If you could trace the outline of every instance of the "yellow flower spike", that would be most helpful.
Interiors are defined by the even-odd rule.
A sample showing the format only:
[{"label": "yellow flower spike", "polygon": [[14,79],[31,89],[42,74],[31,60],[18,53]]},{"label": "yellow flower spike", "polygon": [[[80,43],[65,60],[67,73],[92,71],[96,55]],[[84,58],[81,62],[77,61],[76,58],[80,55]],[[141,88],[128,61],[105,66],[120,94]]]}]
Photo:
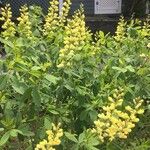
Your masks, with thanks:
[{"label": "yellow flower spike", "polygon": [[116,36],[114,38],[118,41],[122,41],[124,39],[126,31],[126,24],[127,24],[124,19],[125,18],[121,17],[118,24],[116,32]]},{"label": "yellow flower spike", "polygon": [[38,144],[36,146],[35,150],[42,150],[40,149],[45,150],[54,150],[56,149],[52,147],[58,145],[62,142],[61,141],[60,139],[63,135],[63,129],[60,128],[61,124],[59,123],[56,127],[56,125],[52,123],[52,130],[50,130],[46,131],[46,133],[48,136],[48,140],[44,140],[42,141]]},{"label": "yellow flower spike", "polygon": [[103,108],[103,112],[105,113],[99,114],[98,115],[98,120],[94,121],[95,126],[92,130],[93,133],[97,134],[98,137],[101,142],[105,142],[105,140],[109,140],[112,141],[117,138],[126,139],[128,135],[132,130],[135,126],[135,122],[136,124],[139,120],[140,119],[136,117],[138,116],[136,115],[144,113],[144,110],[139,107],[141,106],[143,101],[139,98],[134,100],[134,108],[133,108],[129,106],[124,106],[126,107],[122,110],[119,110],[120,106],[122,106],[124,93],[123,92],[119,90],[115,90],[115,92],[113,95],[113,97],[115,97],[114,103],[111,98],[108,98],[109,103],[108,106],[104,106]]},{"label": "yellow flower spike", "polygon": [[66,17],[67,17],[70,9],[71,1],[72,0],[67,0],[65,1],[64,1],[62,9],[60,13],[60,17],[59,15],[60,19],[60,24],[63,26],[66,21]]},{"label": "yellow flower spike", "polygon": [[87,39],[87,35],[88,37],[89,35],[85,26],[85,20],[84,22],[85,17],[83,13],[82,7],[80,10],[76,11],[75,16],[74,14],[73,18],[68,20],[67,26],[65,26],[65,34],[66,32],[64,39],[64,46],[59,52],[59,59],[57,67],[59,68],[72,67],[73,63],[75,57],[74,56],[79,53],[82,49],[82,48],[85,44]]},{"label": "yellow flower spike", "polygon": [[58,0],[52,0],[50,3],[50,8],[49,6],[47,17],[46,15],[45,21],[43,33],[44,35],[49,37],[52,36],[52,35],[57,28],[58,26],[57,22],[59,21],[59,13],[58,15],[59,9],[59,5]]},{"label": "yellow flower spike", "polygon": [[6,5],[5,8],[3,8],[1,9],[2,13],[1,11],[2,18],[1,16],[0,20],[5,22],[4,23],[2,26],[2,29],[5,30],[1,32],[2,37],[7,40],[10,38],[13,38],[15,35],[16,31],[14,22],[11,21],[12,15],[12,14],[11,10],[10,5]]},{"label": "yellow flower spike", "polygon": [[53,37],[54,34],[56,30],[62,27],[64,28],[64,25],[67,19],[66,18],[70,9],[70,4],[71,4],[70,0],[67,0],[63,3],[63,7],[60,13],[59,10],[59,4],[58,0],[52,0],[50,3],[50,8],[49,6],[47,17],[46,15],[44,27],[43,34],[48,37]]},{"label": "yellow flower spike", "polygon": [[18,32],[20,36],[24,36],[29,39],[33,39],[32,28],[31,23],[29,17],[28,7],[25,5],[21,7],[20,12],[20,17],[17,18],[18,22],[19,20],[18,28]]}]

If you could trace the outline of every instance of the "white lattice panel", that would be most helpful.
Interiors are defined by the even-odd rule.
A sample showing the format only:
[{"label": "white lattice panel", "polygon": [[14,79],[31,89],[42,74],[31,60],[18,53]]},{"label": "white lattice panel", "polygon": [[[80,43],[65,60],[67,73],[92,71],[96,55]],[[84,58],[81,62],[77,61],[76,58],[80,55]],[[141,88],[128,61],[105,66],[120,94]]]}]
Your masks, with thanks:
[{"label": "white lattice panel", "polygon": [[116,14],[121,13],[121,6],[122,0],[95,0],[95,14]]}]

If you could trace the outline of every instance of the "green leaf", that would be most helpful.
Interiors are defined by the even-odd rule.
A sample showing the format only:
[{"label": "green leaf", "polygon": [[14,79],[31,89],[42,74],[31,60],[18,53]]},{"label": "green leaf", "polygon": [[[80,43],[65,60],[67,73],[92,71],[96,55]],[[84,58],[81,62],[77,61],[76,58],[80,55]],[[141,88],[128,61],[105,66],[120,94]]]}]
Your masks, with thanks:
[{"label": "green leaf", "polygon": [[83,95],[83,96],[87,94],[86,89],[86,87],[81,86],[77,86],[79,87],[76,87],[77,92],[81,95]]},{"label": "green leaf", "polygon": [[12,80],[12,86],[15,91],[20,94],[23,94],[26,90],[28,88],[26,84],[24,82],[20,82],[17,78],[14,77]]},{"label": "green leaf", "polygon": [[57,83],[59,79],[59,78],[52,75],[47,74],[45,77],[45,79],[46,79],[50,82],[54,84],[58,84]]},{"label": "green leaf", "polygon": [[79,54],[75,54],[77,55],[74,55],[73,59],[74,57],[74,60],[78,61],[81,60],[81,55]]},{"label": "green leaf", "polygon": [[0,142],[0,146],[3,146],[8,140],[10,136],[10,131],[8,131],[1,137]]},{"label": "green leaf", "polygon": [[69,85],[68,84],[63,86],[70,91],[73,91],[73,88]]},{"label": "green leaf", "polygon": [[127,69],[126,68],[114,67],[116,66],[112,67],[112,69],[119,71],[123,73],[127,72]]},{"label": "green leaf", "polygon": [[41,98],[38,90],[37,87],[34,87],[32,90],[31,96],[32,96],[34,104],[38,107],[40,107],[41,102]]},{"label": "green leaf", "polygon": [[4,128],[0,128],[0,132],[3,132],[4,130]]},{"label": "green leaf", "polygon": [[10,135],[13,137],[17,137],[19,132],[20,135],[21,134],[23,134],[22,131],[21,131],[17,129],[14,129],[10,130]]},{"label": "green leaf", "polygon": [[33,76],[37,77],[38,79],[41,75],[41,71],[37,70],[31,70],[29,73]]},{"label": "green leaf", "polygon": [[7,83],[8,77],[7,75],[1,75],[0,78],[0,90],[2,90],[6,87]]},{"label": "green leaf", "polygon": [[98,150],[100,149],[92,146],[91,147],[90,145],[89,150]]},{"label": "green leaf", "polygon": [[8,46],[12,48],[14,48],[14,43],[13,45],[12,41],[8,40],[3,39],[5,38],[0,38],[0,40],[3,44]]},{"label": "green leaf", "polygon": [[85,110],[81,112],[80,115],[80,120],[83,121],[87,119],[88,114],[89,113]]},{"label": "green leaf", "polygon": [[131,72],[135,72],[135,69],[130,65],[125,67],[127,68],[126,69],[130,71]]},{"label": "green leaf", "polygon": [[78,143],[78,141],[73,134],[69,133],[70,132],[66,132],[64,133],[67,138],[72,141],[76,143]]},{"label": "green leaf", "polygon": [[54,110],[49,110],[49,112],[55,115],[58,115],[60,113],[58,111]]},{"label": "green leaf", "polygon": [[47,130],[52,128],[50,127],[52,126],[51,123],[52,123],[48,117],[45,117],[44,120],[44,126]]},{"label": "green leaf", "polygon": [[41,67],[37,66],[33,66],[31,69],[31,70],[36,71],[41,69]]},{"label": "green leaf", "polygon": [[20,132],[19,133],[24,136],[31,137],[29,136],[34,136],[34,133],[30,131],[29,132],[29,127],[27,125],[24,124],[20,126],[19,125],[18,129]]},{"label": "green leaf", "polygon": [[85,139],[85,132],[84,132],[80,134],[79,137],[79,143],[82,143]]},{"label": "green leaf", "polygon": [[32,132],[30,131],[25,131],[23,132],[22,130],[22,135],[27,136],[28,137],[36,135]]},{"label": "green leaf", "polygon": [[14,65],[15,69],[15,70],[23,72],[28,72],[28,64],[27,64],[23,61],[18,61],[20,62],[15,62],[15,67]]},{"label": "green leaf", "polygon": [[97,117],[98,114],[97,111],[93,110],[89,112],[90,117],[92,121],[95,121]]},{"label": "green leaf", "polygon": [[89,143],[91,146],[95,146],[99,145],[99,140],[93,137],[91,137],[89,141]]},{"label": "green leaf", "polygon": [[22,96],[20,100],[23,101],[24,101],[30,98],[31,97],[31,93],[32,89],[31,87],[27,89]]}]

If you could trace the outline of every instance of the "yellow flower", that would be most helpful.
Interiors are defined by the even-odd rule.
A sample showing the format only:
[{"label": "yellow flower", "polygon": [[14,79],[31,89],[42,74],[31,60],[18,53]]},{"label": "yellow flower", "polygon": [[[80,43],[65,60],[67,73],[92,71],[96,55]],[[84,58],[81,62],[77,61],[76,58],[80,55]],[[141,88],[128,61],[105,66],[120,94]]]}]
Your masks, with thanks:
[{"label": "yellow flower", "polygon": [[122,112],[118,114],[118,116],[124,119],[129,119],[129,115],[126,113]]},{"label": "yellow flower", "polygon": [[83,13],[83,9],[82,8],[76,12],[72,19],[68,20],[67,26],[65,28],[65,33],[64,42],[64,46],[59,52],[59,59],[57,67],[61,68],[60,67],[64,68],[69,66],[70,67],[72,66],[74,58],[75,55],[79,53],[82,48],[85,44],[86,43],[87,37],[89,34],[86,29],[85,24],[85,17]]},{"label": "yellow flower", "polygon": [[130,106],[126,106],[125,109],[130,112],[134,111],[133,110]]},{"label": "yellow flower", "polygon": [[22,6],[20,10],[20,15],[21,13],[20,17],[17,18],[18,22],[19,20],[18,29],[19,35],[24,37],[24,36],[29,39],[33,39],[32,28],[31,23],[29,19],[29,15],[28,8],[25,4],[25,6]]},{"label": "yellow flower", "polygon": [[48,10],[48,13],[45,19],[45,21],[43,33],[44,35],[50,37],[48,36],[52,36],[52,35],[57,27],[58,27],[58,24],[57,24],[59,20],[58,17],[59,8],[59,4],[57,0],[54,0],[50,1],[50,6]]},{"label": "yellow flower", "polygon": [[45,139],[38,144],[36,146],[35,150],[42,150],[40,149],[45,150],[54,150],[56,149],[52,147],[58,145],[62,142],[61,141],[60,139],[63,135],[63,131],[60,127],[61,124],[60,123],[56,126],[55,124],[52,124],[52,130],[50,130],[46,131],[46,132],[48,136],[48,140],[45,140]]},{"label": "yellow flower", "polygon": [[128,128],[134,128],[135,126],[136,125],[131,122],[128,122],[127,127]]},{"label": "yellow flower", "polygon": [[47,16],[45,17],[45,21],[43,33],[44,35],[50,38],[52,38],[55,33],[55,31],[56,31],[62,27],[64,27],[65,21],[66,23],[67,18],[66,18],[70,9],[71,2],[69,1],[71,0],[67,0],[63,2],[63,7],[61,11],[59,11],[59,4],[58,0],[53,0],[51,1],[50,2],[50,7],[49,7]]},{"label": "yellow flower", "polygon": [[[118,106],[119,107],[122,106],[124,93],[122,91],[116,90],[115,89],[115,93],[113,95],[113,100],[110,96],[108,99],[109,102],[108,106],[104,106],[103,109],[103,113],[99,114],[98,115],[98,120],[94,121],[95,126],[92,130],[93,133],[97,134],[98,137],[101,142],[103,142],[106,140],[104,139],[109,139],[111,141],[115,139],[116,138],[126,139],[128,135],[132,130],[135,126],[135,123],[139,121],[139,117],[138,119],[136,115],[141,114],[145,111],[144,110],[140,108],[142,104],[143,101],[140,98],[134,99],[134,108],[130,107],[132,106],[127,106],[123,109],[125,110],[119,110]],[[119,106],[118,104],[119,102]]]},{"label": "yellow flower", "polygon": [[5,8],[3,8],[1,9],[2,13],[1,11],[2,17],[1,16],[0,20],[4,21],[4,25],[3,23],[2,28],[4,31],[1,32],[3,39],[4,37],[7,41],[9,38],[14,38],[16,31],[14,22],[11,21],[12,15],[12,14],[11,10],[10,5],[6,5]]},{"label": "yellow flower", "polygon": [[134,115],[130,115],[132,116],[130,117],[132,122],[139,122],[139,118],[135,117]]},{"label": "yellow flower", "polygon": [[101,119],[107,119],[107,117],[102,113],[103,114],[98,114],[98,117]]},{"label": "yellow flower", "polygon": [[123,102],[123,99],[119,99],[116,104],[117,106],[121,106]]},{"label": "yellow flower", "polygon": [[118,119],[112,116],[111,116],[110,120],[112,123],[113,124],[117,123],[118,121]]},{"label": "yellow flower", "polygon": [[144,109],[140,109],[136,112],[139,114],[143,114],[144,113]]},{"label": "yellow flower", "polygon": [[110,107],[108,106],[103,106],[103,110],[106,111],[111,111]]},{"label": "yellow flower", "polygon": [[63,6],[61,11],[60,12],[60,17],[59,15],[60,19],[60,24],[64,25],[65,21],[66,23],[66,18],[68,15],[70,9],[71,1],[72,0],[67,0],[63,2]]},{"label": "yellow flower", "polygon": [[126,135],[122,133],[118,133],[118,137],[122,139],[126,139],[128,137]]},{"label": "yellow flower", "polygon": [[123,41],[125,36],[126,30],[126,24],[127,24],[122,16],[120,19],[117,27],[115,39],[118,41]]},{"label": "yellow flower", "polygon": [[114,102],[113,98],[112,97],[108,97],[108,99],[110,102]]}]

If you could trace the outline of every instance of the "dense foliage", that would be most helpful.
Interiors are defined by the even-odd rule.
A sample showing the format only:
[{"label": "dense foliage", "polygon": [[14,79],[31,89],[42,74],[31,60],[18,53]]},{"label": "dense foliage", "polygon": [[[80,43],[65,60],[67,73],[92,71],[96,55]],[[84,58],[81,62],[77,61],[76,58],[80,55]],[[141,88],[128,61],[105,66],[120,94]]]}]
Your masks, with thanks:
[{"label": "dense foliage", "polygon": [[7,55],[0,55],[0,148],[6,150],[38,150],[42,149],[53,150],[57,149],[86,150],[112,149],[147,150],[150,146],[150,103],[150,22],[149,18],[142,22],[136,19],[126,22],[122,17],[119,22],[115,36],[107,35],[100,31],[93,35],[85,25],[85,18],[83,8],[78,9],[71,18],[67,17],[70,6],[70,0],[65,1],[61,12],[59,12],[59,5],[57,0],[53,0],[49,3],[51,5],[45,17],[39,7],[32,7],[23,6],[20,10],[20,16],[17,23],[11,22],[12,13],[9,5],[2,9],[2,14],[1,21],[3,21],[2,30],[0,40]]}]

